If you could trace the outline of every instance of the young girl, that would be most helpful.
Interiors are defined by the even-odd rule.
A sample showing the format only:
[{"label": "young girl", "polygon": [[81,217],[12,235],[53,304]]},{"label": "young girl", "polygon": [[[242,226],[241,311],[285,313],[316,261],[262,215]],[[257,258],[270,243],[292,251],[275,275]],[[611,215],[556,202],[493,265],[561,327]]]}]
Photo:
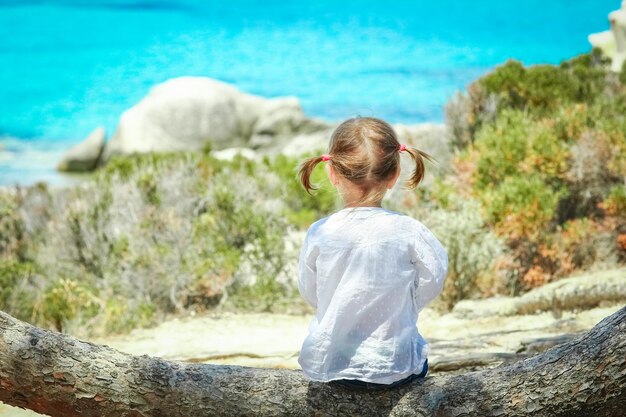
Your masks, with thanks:
[{"label": "young girl", "polygon": [[447,253],[435,236],[420,222],[408,216],[381,208],[381,202],[387,190],[394,186],[400,173],[400,155],[405,152],[415,161],[415,169],[408,183],[411,188],[417,186],[424,176],[424,159],[431,159],[426,153],[399,143],[392,127],[382,120],[369,117],[358,117],[344,121],[332,134],[328,153],[308,159],[301,164],[299,175],[303,185],[308,192],[315,189],[310,182],[310,174],[318,163],[326,162],[329,179],[341,195],[345,208],[314,223],[308,230],[300,256],[298,282],[301,296],[316,309],[316,317],[310,322],[308,335],[303,342],[298,361],[306,375],[313,380],[374,389],[401,385],[426,375],[428,346],[416,328],[418,313],[441,291],[447,268]]}]

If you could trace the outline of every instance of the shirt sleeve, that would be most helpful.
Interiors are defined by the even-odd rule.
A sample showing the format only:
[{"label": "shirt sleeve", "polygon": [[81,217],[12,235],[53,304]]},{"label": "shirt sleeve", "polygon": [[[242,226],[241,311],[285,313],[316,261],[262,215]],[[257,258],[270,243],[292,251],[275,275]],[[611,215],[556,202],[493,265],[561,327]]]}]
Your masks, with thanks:
[{"label": "shirt sleeve", "polygon": [[434,235],[425,226],[420,234],[419,232],[415,244],[413,262],[417,270],[414,297],[415,306],[417,311],[420,311],[442,291],[448,265],[448,258],[446,250]]},{"label": "shirt sleeve", "polygon": [[300,253],[298,273],[298,287],[301,295],[312,307],[317,308],[317,293],[316,270],[314,262],[312,262],[309,249],[309,234],[307,233]]}]

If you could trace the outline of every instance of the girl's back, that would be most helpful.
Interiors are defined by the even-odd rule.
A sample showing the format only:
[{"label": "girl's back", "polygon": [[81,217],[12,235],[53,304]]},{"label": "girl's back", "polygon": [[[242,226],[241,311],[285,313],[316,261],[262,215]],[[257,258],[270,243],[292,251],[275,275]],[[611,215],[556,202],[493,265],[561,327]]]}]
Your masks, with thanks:
[{"label": "girl's back", "polygon": [[310,323],[309,334],[303,344],[299,360],[303,370],[311,379],[322,381],[338,379],[354,379],[383,384],[395,382],[421,370],[427,355],[428,345],[418,332],[416,325],[418,312],[440,291],[447,265],[447,255],[442,246],[427,228],[413,218],[378,207],[353,207],[344,209],[313,224],[307,234],[301,254],[299,279],[300,291],[305,299],[317,308],[316,316]]}]

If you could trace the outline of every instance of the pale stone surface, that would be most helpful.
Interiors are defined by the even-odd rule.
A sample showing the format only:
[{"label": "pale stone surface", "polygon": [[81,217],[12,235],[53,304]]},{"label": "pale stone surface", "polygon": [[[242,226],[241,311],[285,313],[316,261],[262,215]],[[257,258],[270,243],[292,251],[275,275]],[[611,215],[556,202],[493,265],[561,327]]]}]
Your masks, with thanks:
[{"label": "pale stone surface", "polygon": [[620,71],[623,63],[626,58],[626,1],[623,0],[621,9],[614,11],[609,14],[609,20],[611,27],[611,32],[615,40],[616,47],[614,56],[612,58],[612,69],[615,71]]},{"label": "pale stone surface", "polygon": [[108,345],[119,350],[134,354],[146,354],[170,360],[189,360],[213,363],[248,364],[271,363],[278,365],[293,367],[293,355],[299,351],[301,343],[306,335],[310,316],[300,316],[264,313],[233,313],[225,312],[170,320],[152,329],[140,329],[133,331],[130,335],[93,340],[94,342]]},{"label": "pale stone surface", "polygon": [[588,40],[593,48],[598,48],[607,56],[612,57],[615,53],[615,47],[616,49],[615,41],[615,37],[611,31],[602,31],[604,32],[595,33],[588,35]]},{"label": "pale stone surface", "polygon": [[328,124],[320,120],[306,117],[303,113],[300,107],[298,99],[294,97],[288,97],[286,98],[268,100],[265,105],[254,126],[248,146],[254,149],[280,150],[287,141],[300,134],[305,135],[325,131],[329,128]]},{"label": "pale stone surface", "polygon": [[280,151],[283,154],[291,157],[295,157],[307,154],[313,154],[325,152],[328,147],[330,138],[333,129],[331,128],[317,132],[306,134],[300,134],[293,137],[284,145]]},{"label": "pale stone surface", "polygon": [[26,409],[23,409],[6,405],[0,402],[0,417],[28,417],[45,416]]},{"label": "pale stone surface", "polygon": [[58,170],[63,171],[79,172],[90,171],[96,168],[102,152],[105,142],[106,133],[104,127],[98,127],[88,135],[86,139],[68,150],[62,157],[57,167]]},{"label": "pale stone surface", "polygon": [[200,150],[209,144],[213,150],[244,146],[253,148],[277,146],[288,137],[301,132],[311,132],[325,127],[325,123],[304,117],[297,99],[293,97],[265,98],[241,92],[233,86],[220,81],[204,77],[179,77],[167,81],[153,88],[146,97],[122,115],[117,129],[105,148],[103,161],[109,160],[112,155],[161,151]]},{"label": "pale stone surface", "polygon": [[452,312],[458,316],[471,317],[511,316],[518,314],[529,314],[548,311],[558,315],[563,311],[577,309],[583,310],[607,303],[626,303],[626,268],[618,268],[612,270],[587,273],[549,283],[533,290],[519,297],[499,297],[490,299],[487,304],[484,300],[463,300],[456,304]]},{"label": "pale stone surface", "polygon": [[621,9],[611,12],[608,17],[611,30],[589,35],[588,39],[592,46],[601,49],[603,53],[612,59],[611,69],[617,72],[621,71],[622,66],[626,58],[626,0],[621,3]]}]

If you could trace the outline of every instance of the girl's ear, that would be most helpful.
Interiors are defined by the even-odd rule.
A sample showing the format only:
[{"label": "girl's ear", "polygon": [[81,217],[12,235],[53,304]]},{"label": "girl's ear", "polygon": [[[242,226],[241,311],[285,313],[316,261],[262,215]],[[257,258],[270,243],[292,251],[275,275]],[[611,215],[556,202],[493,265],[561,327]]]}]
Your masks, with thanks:
[{"label": "girl's ear", "polygon": [[386,188],[389,189],[393,188],[399,177],[400,173],[400,168],[398,167],[395,174],[389,179],[386,185]]}]

